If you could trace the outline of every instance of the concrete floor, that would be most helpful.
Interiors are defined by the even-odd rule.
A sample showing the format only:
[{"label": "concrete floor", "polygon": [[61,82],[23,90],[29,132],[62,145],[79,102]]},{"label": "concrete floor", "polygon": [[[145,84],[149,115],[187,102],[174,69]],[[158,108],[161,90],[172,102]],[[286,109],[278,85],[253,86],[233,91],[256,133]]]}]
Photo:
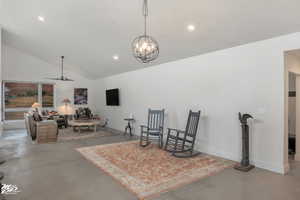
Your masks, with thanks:
[{"label": "concrete floor", "polygon": [[[21,191],[15,195],[6,195],[4,199],[11,200],[100,200],[133,200],[137,198],[109,176],[105,174],[98,168],[83,158],[79,153],[74,150],[75,148],[129,140],[129,137],[119,136],[111,136],[72,141],[61,143],[35,145],[29,140],[24,130],[8,131],[4,132],[0,140],[0,155],[4,156],[7,160],[5,164],[0,166],[0,170],[6,173],[3,183],[17,185]],[[300,163],[293,162],[291,167],[292,169],[288,175],[284,176],[256,168],[252,171],[248,173],[244,173],[231,169],[227,169],[217,175],[208,177],[199,181],[160,195],[155,200],[300,200]]]}]

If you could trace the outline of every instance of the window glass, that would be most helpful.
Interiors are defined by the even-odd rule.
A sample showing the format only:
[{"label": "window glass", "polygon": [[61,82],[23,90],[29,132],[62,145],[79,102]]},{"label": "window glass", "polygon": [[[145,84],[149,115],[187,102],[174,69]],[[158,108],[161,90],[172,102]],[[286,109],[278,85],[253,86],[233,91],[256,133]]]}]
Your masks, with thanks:
[{"label": "window glass", "polygon": [[5,92],[5,108],[30,108],[33,103],[38,101],[38,84],[32,83],[19,83],[7,82],[9,83],[5,83],[5,88],[4,86]]},{"label": "window glass", "polygon": [[54,107],[54,86],[51,84],[43,84],[42,87],[42,106],[45,107]]},{"label": "window glass", "polygon": [[52,84],[33,83],[15,82],[4,82],[3,86],[4,90],[3,106],[4,106],[3,113],[4,111],[4,120],[19,120],[24,119],[24,113],[29,111],[32,105],[36,102],[40,103],[44,108],[54,108],[54,85]]}]

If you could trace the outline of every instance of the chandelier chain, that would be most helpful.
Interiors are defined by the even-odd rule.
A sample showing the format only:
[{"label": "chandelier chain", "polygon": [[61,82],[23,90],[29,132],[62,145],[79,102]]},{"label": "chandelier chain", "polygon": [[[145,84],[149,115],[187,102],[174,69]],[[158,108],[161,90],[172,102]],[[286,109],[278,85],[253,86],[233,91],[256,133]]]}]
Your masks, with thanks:
[{"label": "chandelier chain", "polygon": [[159,46],[157,42],[154,38],[149,35],[147,35],[147,27],[148,7],[148,0],[143,0],[142,15],[143,13],[144,21],[144,34],[135,38],[132,43],[133,56],[139,61],[142,63],[148,63],[154,60],[158,57],[159,53]]},{"label": "chandelier chain", "polygon": [[63,77],[64,71],[64,56],[61,56],[61,77]]},{"label": "chandelier chain", "polygon": [[147,24],[148,10],[148,1],[146,0],[144,0],[143,5],[143,9],[144,23],[144,34],[146,37],[147,31],[146,33],[147,29]]},{"label": "chandelier chain", "polygon": [[148,1],[146,0],[144,0],[143,7],[143,14],[145,17],[148,16]]}]

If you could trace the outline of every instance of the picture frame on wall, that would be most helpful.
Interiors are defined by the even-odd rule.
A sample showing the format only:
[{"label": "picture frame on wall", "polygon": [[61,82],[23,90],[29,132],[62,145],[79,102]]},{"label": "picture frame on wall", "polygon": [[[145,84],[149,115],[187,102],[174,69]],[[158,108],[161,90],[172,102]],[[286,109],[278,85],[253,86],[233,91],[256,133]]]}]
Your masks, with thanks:
[{"label": "picture frame on wall", "polygon": [[86,88],[74,88],[74,104],[77,105],[84,105],[88,104],[88,89]]}]

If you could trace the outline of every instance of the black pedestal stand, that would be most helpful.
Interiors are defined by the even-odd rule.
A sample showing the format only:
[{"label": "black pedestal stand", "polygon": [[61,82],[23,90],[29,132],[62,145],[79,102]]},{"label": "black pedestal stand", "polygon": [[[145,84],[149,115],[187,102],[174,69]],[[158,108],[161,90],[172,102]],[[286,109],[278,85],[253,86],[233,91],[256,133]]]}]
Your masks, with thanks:
[{"label": "black pedestal stand", "polygon": [[127,134],[127,129],[129,129],[129,135],[132,136],[133,134],[132,133],[132,129],[131,122],[135,121],[134,120],[133,118],[125,118],[124,120],[128,122],[126,127],[125,128],[124,136],[125,135]]},{"label": "black pedestal stand", "polygon": [[68,115],[64,115],[65,124],[65,128],[68,128]]},{"label": "black pedestal stand", "polygon": [[249,127],[247,123],[247,121],[249,118],[253,118],[251,115],[247,114],[243,114],[242,116],[240,112],[239,115],[239,119],[241,123],[242,131],[242,161],[238,164],[233,167],[236,169],[245,172],[247,172],[254,168],[254,166],[252,165],[250,165],[249,158]]},{"label": "black pedestal stand", "polygon": [[[3,187],[1,180],[2,182],[2,180],[4,177],[4,173],[0,171],[0,195],[2,191],[2,185]],[[1,159],[0,160],[0,165],[4,164],[6,161]]]}]

